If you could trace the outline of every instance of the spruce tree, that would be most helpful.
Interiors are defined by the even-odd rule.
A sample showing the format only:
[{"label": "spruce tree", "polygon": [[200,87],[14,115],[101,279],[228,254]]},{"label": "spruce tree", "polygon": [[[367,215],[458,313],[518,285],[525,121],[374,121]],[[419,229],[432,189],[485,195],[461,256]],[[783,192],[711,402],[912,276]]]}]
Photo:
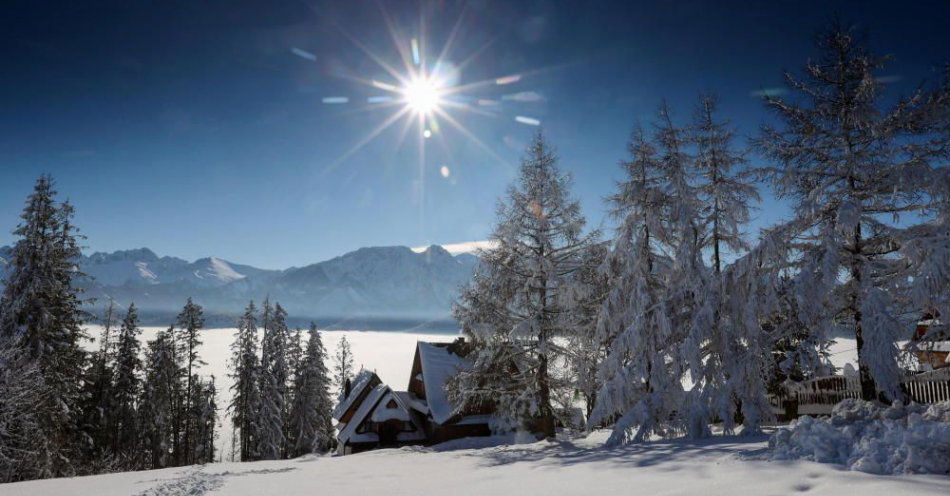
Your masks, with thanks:
[{"label": "spruce tree", "polygon": [[83,385],[82,422],[81,429],[87,440],[83,456],[91,463],[102,463],[111,458],[111,454],[114,446],[113,442],[115,415],[114,375],[115,343],[113,332],[116,326],[115,305],[111,299],[102,316],[102,328],[98,349],[91,357],[91,365],[84,371]]},{"label": "spruce tree", "polygon": [[329,373],[325,364],[326,354],[320,334],[315,324],[311,322],[306,350],[294,374],[294,398],[289,420],[290,444],[291,442],[290,456],[294,457],[316,452],[324,453],[332,449],[335,443],[331,413],[332,409],[332,401],[330,395],[330,380]]},{"label": "spruce tree", "polygon": [[43,446],[36,437],[42,426],[43,419],[39,409],[46,403],[51,392],[47,387],[37,362],[31,359],[26,351],[13,339],[0,335],[0,417],[0,483],[32,479],[44,476],[43,468],[36,465],[36,448]]},{"label": "spruce tree", "polygon": [[183,309],[177,318],[176,323],[179,330],[179,336],[178,343],[181,348],[181,355],[184,361],[185,385],[184,396],[185,400],[183,408],[187,414],[183,424],[183,464],[190,464],[194,462],[194,447],[193,440],[196,421],[191,413],[193,409],[193,401],[195,397],[194,381],[195,369],[205,364],[198,353],[198,348],[201,344],[199,332],[204,326],[203,308],[195,303],[189,297]]},{"label": "spruce tree", "polygon": [[39,427],[33,436],[36,445],[34,462],[38,478],[72,475],[82,464],[79,453],[82,442],[79,428],[81,420],[81,380],[87,357],[80,344],[87,336],[81,326],[86,317],[75,281],[82,275],[76,264],[80,255],[79,236],[72,223],[73,207],[67,202],[56,204],[52,178],[45,175],[38,179],[21,215],[21,224],[12,232],[18,239],[13,247],[3,293],[0,297],[0,336],[13,340],[36,362],[50,393],[38,407]]},{"label": "spruce tree", "polygon": [[134,467],[135,449],[138,442],[137,401],[140,395],[140,388],[142,367],[139,338],[141,331],[138,327],[138,316],[134,303],[129,306],[118,335],[116,345],[114,395],[114,445],[113,450],[125,467]]},{"label": "spruce tree", "polygon": [[257,444],[259,440],[259,431],[258,416],[260,408],[260,364],[258,356],[257,310],[252,300],[248,305],[243,316],[239,319],[238,330],[231,348],[232,354],[230,365],[232,384],[232,399],[229,408],[233,425],[239,435],[240,457],[241,462],[257,459]]},{"label": "spruce tree", "polygon": [[158,332],[154,340],[147,342],[145,366],[145,380],[143,385],[139,411],[140,427],[140,450],[143,461],[148,468],[162,468],[174,465],[175,459],[169,457],[170,452],[173,457],[177,433],[177,401],[176,397],[180,392],[181,368],[176,355],[176,348],[172,330]]},{"label": "spruce tree", "polygon": [[352,348],[345,336],[342,336],[338,344],[334,355],[333,366],[333,381],[336,385],[337,389],[337,397],[341,402],[345,395],[346,383],[354,376],[354,365]]},{"label": "spruce tree", "polygon": [[285,322],[286,314],[279,304],[272,308],[268,299],[264,301],[264,316],[261,321],[265,322],[262,348],[260,387],[261,406],[259,416],[260,439],[259,452],[261,458],[267,460],[279,459],[284,455],[286,447],[284,426],[287,412],[286,395],[288,372],[286,359],[287,327]]}]

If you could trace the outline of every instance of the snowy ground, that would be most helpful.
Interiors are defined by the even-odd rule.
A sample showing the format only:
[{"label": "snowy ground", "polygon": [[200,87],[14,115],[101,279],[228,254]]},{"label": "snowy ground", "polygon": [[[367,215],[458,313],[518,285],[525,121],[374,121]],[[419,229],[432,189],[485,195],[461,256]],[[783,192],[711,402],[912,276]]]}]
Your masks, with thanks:
[{"label": "snowy ground", "polygon": [[[349,330],[345,331],[321,331],[329,357],[332,357],[341,338],[346,336],[354,352],[354,364],[357,370],[362,366],[374,370],[385,383],[398,390],[407,387],[416,341],[449,342],[457,335],[445,333],[416,333],[410,332]],[[201,357],[207,364],[198,372],[204,375],[214,375],[219,393],[218,399],[219,413],[218,459],[224,461],[230,460],[232,434],[230,420],[226,414],[225,409],[231,397],[227,364],[230,357],[230,347],[237,329],[225,328],[221,329],[209,329],[202,331]],[[830,350],[833,362],[838,368],[847,363],[856,364],[855,343],[853,339],[839,338]],[[143,347],[145,342],[154,338],[163,327],[145,327],[141,336]],[[102,328],[93,326],[88,329],[91,336],[98,338]],[[306,332],[302,339],[306,342]]]},{"label": "snowy ground", "polygon": [[762,460],[765,438],[718,438],[700,443],[659,441],[612,450],[600,448],[606,434],[598,432],[586,439],[491,447],[488,439],[461,440],[431,448],[409,448],[375,451],[343,457],[307,457],[295,460],[246,463],[221,463],[202,466],[0,485],[0,496],[72,495],[77,496],[146,495],[307,495],[321,494],[346,495],[545,495],[621,494],[640,495],[787,495],[791,494],[885,496],[950,494],[950,478],[935,476],[879,476],[843,470],[837,466],[804,461],[774,462]]},{"label": "snowy ground", "polygon": [[[950,478],[937,476],[879,476],[845,470],[839,466],[805,461],[766,461],[766,438],[717,438],[700,442],[659,441],[610,450],[601,447],[607,433],[599,431],[584,439],[512,444],[513,439],[475,439],[459,440],[430,448],[412,447],[395,450],[381,450],[343,457],[307,457],[295,460],[246,463],[223,462],[210,465],[0,485],[0,496],[92,495],[199,496],[204,494],[257,496],[262,494],[301,495],[473,495],[496,494],[540,495],[619,494],[714,496],[742,494],[765,495],[811,494],[876,496],[950,494]],[[356,365],[374,369],[384,381],[396,388],[406,387],[416,341],[451,341],[454,335],[364,331],[325,331],[324,340],[331,354],[344,334],[353,346]],[[222,409],[230,397],[226,366],[234,329],[212,329],[203,332],[202,356],[208,363],[201,372],[218,376]],[[855,361],[853,340],[840,340],[832,351],[836,366]],[[230,447],[230,421],[223,416],[219,446]],[[145,328],[142,339],[151,339],[160,328]]]},{"label": "snowy ground", "polygon": [[[355,369],[362,367],[374,370],[385,383],[398,390],[405,389],[408,385],[414,351],[417,341],[449,342],[456,338],[455,334],[429,334],[388,331],[321,331],[328,356],[332,357],[342,337],[346,336],[353,350]],[[228,376],[228,363],[236,329],[208,329],[201,332],[202,345],[199,350],[201,357],[207,364],[198,371],[203,375],[215,375],[218,392],[219,418],[218,457],[222,460],[230,460],[232,432],[230,420],[226,415],[225,409],[231,398],[231,380]],[[163,327],[145,327],[141,336],[142,343],[153,339]],[[101,332],[101,328],[91,327],[89,331],[91,336],[98,338]],[[305,344],[307,336],[304,331],[302,338]]]}]

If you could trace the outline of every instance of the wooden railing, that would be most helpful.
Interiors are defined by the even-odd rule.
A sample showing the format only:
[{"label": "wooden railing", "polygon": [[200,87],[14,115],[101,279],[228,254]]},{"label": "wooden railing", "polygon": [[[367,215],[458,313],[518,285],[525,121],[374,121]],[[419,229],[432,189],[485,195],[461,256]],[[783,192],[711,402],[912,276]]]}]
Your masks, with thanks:
[{"label": "wooden railing", "polygon": [[[861,398],[861,391],[859,378],[855,376],[828,376],[788,385],[784,394],[768,396],[774,414],[785,420],[803,415],[830,415],[835,404],[847,398]],[[950,367],[940,370],[907,376],[902,379],[901,387],[907,401],[929,404],[950,400]]]}]

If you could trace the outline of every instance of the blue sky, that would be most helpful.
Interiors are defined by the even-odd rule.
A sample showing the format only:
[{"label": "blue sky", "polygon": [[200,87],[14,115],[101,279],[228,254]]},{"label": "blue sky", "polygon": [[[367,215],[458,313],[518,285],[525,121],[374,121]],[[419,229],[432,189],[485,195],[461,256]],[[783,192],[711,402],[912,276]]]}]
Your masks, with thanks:
[{"label": "blue sky", "polygon": [[[935,80],[934,67],[948,60],[950,4],[943,2],[771,2],[750,6],[729,2],[540,2],[254,2],[214,1],[60,2],[14,2],[0,19],[4,42],[0,46],[0,243],[8,244],[24,199],[37,175],[52,172],[62,195],[74,201],[89,252],[148,246],[158,253],[192,259],[211,255],[271,269],[308,264],[366,245],[420,245],[485,239],[491,229],[497,200],[514,176],[522,146],[538,128],[515,120],[519,116],[539,121],[575,180],[575,191],[592,226],[606,225],[602,198],[613,190],[629,130],[636,119],[649,120],[662,98],[668,99],[679,119],[687,119],[700,90],[720,93],[723,113],[748,137],[768,118],[754,91],[781,86],[782,69],[798,70],[812,53],[811,35],[836,13],[867,32],[872,49],[896,58],[886,71],[889,95],[905,94],[922,82]],[[409,51],[410,39],[421,40],[419,57],[434,61],[457,24],[455,39],[444,59],[459,67],[458,84],[491,81],[455,95],[482,113],[446,108],[465,133],[440,119],[432,137],[424,140],[413,121],[402,140],[402,120],[352,152],[357,144],[401,106],[371,108],[366,99],[388,94],[364,81],[399,84],[360,44],[386,64],[403,69],[397,45]],[[753,229],[787,215],[781,203],[766,195]],[[513,75],[521,79],[499,86],[494,79]],[[398,45],[387,30],[386,18],[395,26]]]}]

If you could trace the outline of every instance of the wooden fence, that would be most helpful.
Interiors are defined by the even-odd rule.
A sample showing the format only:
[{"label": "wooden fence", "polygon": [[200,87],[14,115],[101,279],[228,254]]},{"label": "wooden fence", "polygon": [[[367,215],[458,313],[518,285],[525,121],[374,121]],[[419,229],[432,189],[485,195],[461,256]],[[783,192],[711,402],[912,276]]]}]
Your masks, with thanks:
[{"label": "wooden fence", "polygon": [[[830,415],[835,404],[847,398],[861,398],[859,377],[855,376],[827,376],[789,385],[783,395],[770,395],[769,399],[774,414],[782,420],[787,420],[803,415]],[[901,386],[907,400],[928,404],[944,401],[950,401],[950,368],[903,377]]]}]

